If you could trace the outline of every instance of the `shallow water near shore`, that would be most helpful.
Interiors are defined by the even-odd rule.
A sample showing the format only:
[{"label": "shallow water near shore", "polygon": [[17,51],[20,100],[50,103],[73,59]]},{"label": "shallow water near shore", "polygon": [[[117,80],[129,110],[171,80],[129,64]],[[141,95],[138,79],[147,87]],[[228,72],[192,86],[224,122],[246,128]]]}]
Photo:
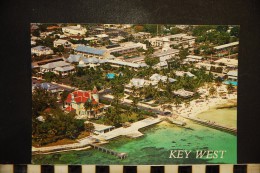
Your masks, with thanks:
[{"label": "shallow water near shore", "polygon": [[212,121],[225,126],[230,127],[236,128],[237,126],[237,108],[235,107],[231,107],[233,108],[219,108],[221,109],[215,108],[211,109],[207,111],[201,113],[197,115],[198,118]]},{"label": "shallow water near shore", "polygon": [[[71,151],[53,154],[39,155],[32,156],[33,163],[36,164],[122,164],[126,165],[149,164],[147,165],[156,164],[183,164],[216,163],[231,163],[235,164],[237,160],[237,137],[231,134],[196,124],[190,121],[187,121],[187,126],[189,129],[170,124],[166,122],[162,122],[156,125],[140,130],[145,135],[137,139],[133,139],[122,137],[113,140],[108,144],[102,145],[105,147],[120,152],[124,152],[128,154],[128,158],[121,160],[116,157],[94,149],[78,151]],[[195,159],[195,154],[196,150],[225,150],[226,152],[223,158],[207,159],[206,158],[200,159]],[[189,158],[169,158],[171,150],[190,150],[191,152]],[[227,110],[220,110],[226,115],[223,119],[228,118],[231,113],[236,114],[236,108],[227,108]],[[215,113],[218,115],[213,109],[211,113]],[[227,115],[224,111],[230,112]],[[218,112],[218,108],[214,110]]]}]

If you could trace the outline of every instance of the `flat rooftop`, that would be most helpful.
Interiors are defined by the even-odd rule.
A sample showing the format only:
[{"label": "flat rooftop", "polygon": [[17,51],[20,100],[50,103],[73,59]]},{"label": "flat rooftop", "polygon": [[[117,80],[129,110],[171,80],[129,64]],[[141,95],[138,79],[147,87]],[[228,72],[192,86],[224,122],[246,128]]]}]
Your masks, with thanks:
[{"label": "flat rooftop", "polygon": [[229,47],[238,45],[239,44],[238,40],[237,42],[234,42],[222,45],[214,47],[214,49],[218,50]]}]

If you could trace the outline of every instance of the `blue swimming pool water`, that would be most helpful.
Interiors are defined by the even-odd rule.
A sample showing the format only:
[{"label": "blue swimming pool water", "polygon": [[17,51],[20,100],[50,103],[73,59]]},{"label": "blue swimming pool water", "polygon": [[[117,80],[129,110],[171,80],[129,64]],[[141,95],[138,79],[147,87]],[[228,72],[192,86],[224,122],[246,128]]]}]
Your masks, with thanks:
[{"label": "blue swimming pool water", "polygon": [[114,79],[115,78],[115,74],[113,73],[108,73],[107,76],[108,79]]},{"label": "blue swimming pool water", "polygon": [[237,81],[233,81],[227,80],[222,83],[227,84],[232,84],[233,86],[237,86],[238,81],[237,83]]}]

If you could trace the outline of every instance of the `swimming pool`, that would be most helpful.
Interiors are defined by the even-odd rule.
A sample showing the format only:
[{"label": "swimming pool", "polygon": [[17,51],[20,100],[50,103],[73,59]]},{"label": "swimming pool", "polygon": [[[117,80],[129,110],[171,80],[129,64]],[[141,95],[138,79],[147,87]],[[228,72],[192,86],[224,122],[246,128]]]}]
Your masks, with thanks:
[{"label": "swimming pool", "polygon": [[232,84],[233,86],[237,86],[237,83],[239,82],[235,81],[227,80],[222,83],[229,85],[227,84]]},{"label": "swimming pool", "polygon": [[113,73],[109,73],[106,75],[108,79],[114,79],[115,78],[115,74]]}]

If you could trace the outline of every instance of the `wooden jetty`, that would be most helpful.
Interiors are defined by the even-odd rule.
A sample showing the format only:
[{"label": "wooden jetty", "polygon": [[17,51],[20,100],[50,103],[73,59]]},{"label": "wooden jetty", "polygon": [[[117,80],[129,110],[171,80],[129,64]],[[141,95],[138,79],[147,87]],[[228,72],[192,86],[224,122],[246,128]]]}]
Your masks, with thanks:
[{"label": "wooden jetty", "polygon": [[207,126],[208,127],[209,127],[219,130],[224,131],[230,133],[234,135],[237,135],[237,129],[223,126],[223,125],[216,124],[216,123],[205,120],[200,120],[202,119],[195,118],[184,116],[183,117],[193,121],[196,123]]},{"label": "wooden jetty", "polygon": [[92,144],[88,144],[91,146],[95,149],[99,150],[106,153],[116,156],[121,159],[125,159],[127,157],[127,153],[122,153],[114,151],[110,149],[108,149],[104,147],[98,146],[100,145]]}]

